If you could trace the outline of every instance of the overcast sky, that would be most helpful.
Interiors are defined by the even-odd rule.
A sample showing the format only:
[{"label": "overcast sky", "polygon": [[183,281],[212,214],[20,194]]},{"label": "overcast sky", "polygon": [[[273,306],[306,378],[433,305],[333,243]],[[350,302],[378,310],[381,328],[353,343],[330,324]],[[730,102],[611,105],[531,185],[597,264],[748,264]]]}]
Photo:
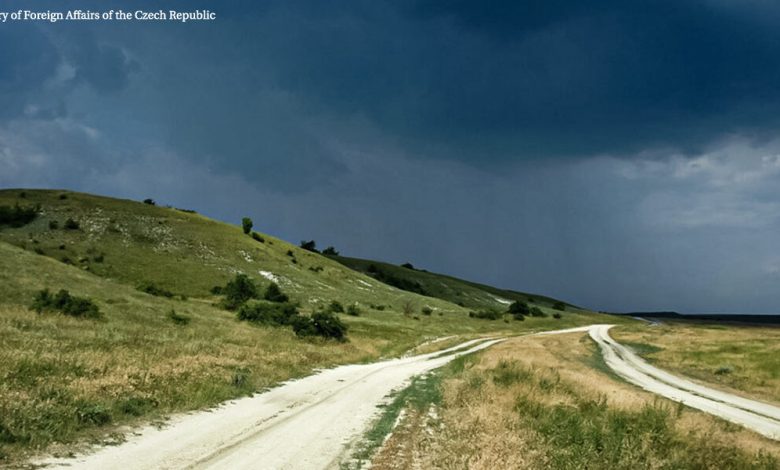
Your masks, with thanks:
[{"label": "overcast sky", "polygon": [[0,187],[66,188],[134,199],[151,198],[233,223],[251,215],[258,230],[295,242],[314,238],[320,246],[335,245],[343,254],[405,263],[503,287],[552,295],[596,309],[619,311],[671,309],[688,312],[777,313],[780,301],[780,3],[766,0],[534,1],[193,1],[17,1],[4,1],[0,10],[212,8],[218,20],[208,23],[0,23]]}]

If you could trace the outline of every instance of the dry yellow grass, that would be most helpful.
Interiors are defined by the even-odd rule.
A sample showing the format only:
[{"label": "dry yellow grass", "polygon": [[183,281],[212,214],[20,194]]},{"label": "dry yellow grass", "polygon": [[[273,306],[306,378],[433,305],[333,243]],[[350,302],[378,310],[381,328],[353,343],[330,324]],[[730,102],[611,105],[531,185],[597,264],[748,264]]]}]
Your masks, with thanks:
[{"label": "dry yellow grass", "polygon": [[[600,460],[598,456],[587,463],[593,468],[668,468],[676,463],[699,468],[727,468],[731,464],[770,468],[777,463],[773,458],[780,458],[780,444],[705,414],[665,401],[612,377],[598,368],[593,344],[580,333],[550,337],[523,337],[510,340],[454,365],[454,369],[443,373],[441,407],[434,407],[434,417],[414,411],[405,414],[396,430],[374,457],[372,465],[378,469],[455,468],[484,469],[507,468],[576,468],[583,461],[567,455],[566,436],[549,439],[550,430],[535,428],[528,416],[536,410],[541,417],[536,422],[543,422],[549,414],[571,411],[573,427],[584,404],[598,403],[604,399],[604,414],[625,412],[628,417],[646,407],[661,408],[663,416],[669,416],[669,428],[659,434],[670,441],[664,449],[648,441],[630,448],[636,455],[620,454],[618,461]],[[637,428],[637,440],[656,438],[640,433],[647,431]],[[632,423],[643,426],[653,425],[650,420]]]}]

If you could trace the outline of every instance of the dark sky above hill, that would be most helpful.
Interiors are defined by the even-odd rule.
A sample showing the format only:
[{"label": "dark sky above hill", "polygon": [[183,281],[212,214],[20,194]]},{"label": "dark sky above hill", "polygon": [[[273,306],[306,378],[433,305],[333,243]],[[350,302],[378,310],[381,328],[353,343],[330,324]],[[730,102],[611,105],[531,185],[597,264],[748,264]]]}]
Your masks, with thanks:
[{"label": "dark sky above hill", "polygon": [[3,2],[0,10],[212,9],[218,20],[206,23],[9,23],[0,23],[0,187],[58,187],[138,199],[147,197],[232,222],[251,215],[258,229],[292,241],[314,238],[322,246],[333,244],[345,254],[403,262],[501,286],[549,294],[598,309],[757,312],[779,312],[780,297],[780,3],[759,0],[547,1],[222,1],[76,1],[18,0]]}]

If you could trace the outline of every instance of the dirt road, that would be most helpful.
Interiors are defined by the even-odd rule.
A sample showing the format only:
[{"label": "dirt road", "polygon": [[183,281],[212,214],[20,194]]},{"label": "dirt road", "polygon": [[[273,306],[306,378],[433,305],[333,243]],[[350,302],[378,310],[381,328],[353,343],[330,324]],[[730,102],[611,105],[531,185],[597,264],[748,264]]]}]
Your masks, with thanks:
[{"label": "dirt road", "polygon": [[670,374],[651,365],[627,348],[614,341],[609,335],[609,329],[614,325],[594,325],[589,328],[589,336],[599,344],[606,363],[616,373],[627,381],[648,391],[746,427],[771,439],[780,440],[780,408],[775,406],[706,387],[683,378]]},{"label": "dirt road", "polygon": [[[102,448],[91,454],[69,458],[45,460],[37,463],[48,464],[48,468],[111,469],[251,469],[313,469],[337,467],[350,443],[360,438],[377,414],[377,406],[385,401],[389,393],[406,385],[412,377],[442,366],[456,357],[486,348],[503,340],[499,338],[468,341],[443,351],[368,364],[342,366],[284,384],[267,392],[227,403],[214,410],[198,412],[173,418],[164,429],[144,428],[119,446]],[[586,326],[575,331],[587,331]]]}]

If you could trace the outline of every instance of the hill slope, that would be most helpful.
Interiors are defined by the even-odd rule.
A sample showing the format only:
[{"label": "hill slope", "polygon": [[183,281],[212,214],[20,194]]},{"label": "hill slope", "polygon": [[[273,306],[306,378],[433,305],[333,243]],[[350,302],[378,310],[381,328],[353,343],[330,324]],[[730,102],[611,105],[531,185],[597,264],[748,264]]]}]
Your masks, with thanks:
[{"label": "hill slope", "polygon": [[552,307],[558,300],[539,295],[497,288],[456,278],[451,276],[426,271],[377,261],[339,256],[328,256],[332,259],[356,271],[392,286],[405,290],[427,296],[444,300],[467,308],[480,309],[492,309],[505,310],[512,301],[519,301],[535,304],[541,307]]},{"label": "hill slope", "polygon": [[[395,289],[326,258],[265,234],[260,235],[262,243],[243,233],[241,228],[207,218],[195,213],[136,202],[63,191],[37,190],[0,190],[0,205],[40,205],[40,215],[24,227],[0,229],[0,240],[73,265],[97,275],[135,286],[149,282],[178,294],[194,297],[208,297],[212,287],[224,284],[237,273],[246,273],[260,284],[269,284],[273,279],[296,301],[311,309],[337,299],[345,304],[357,303],[366,309],[373,304],[400,311],[403,303],[410,300],[417,304],[452,313],[464,313],[464,309],[452,304]],[[78,223],[78,229],[65,229],[68,218]]]}]

